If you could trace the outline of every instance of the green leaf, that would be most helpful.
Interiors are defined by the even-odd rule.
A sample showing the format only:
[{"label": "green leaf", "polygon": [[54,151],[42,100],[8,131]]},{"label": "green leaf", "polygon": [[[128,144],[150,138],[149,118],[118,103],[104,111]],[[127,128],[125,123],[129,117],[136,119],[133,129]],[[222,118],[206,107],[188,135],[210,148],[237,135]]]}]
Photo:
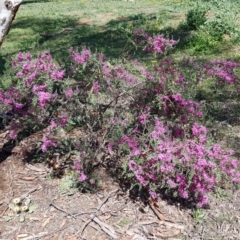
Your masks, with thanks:
[{"label": "green leaf", "polygon": [[36,204],[33,205],[29,207],[29,211],[27,212],[31,213],[35,211],[35,210],[39,208],[40,207]]},{"label": "green leaf", "polygon": [[8,222],[13,219],[13,215],[8,214],[10,215],[6,216],[4,216],[3,219],[7,222]]},{"label": "green leaf", "polygon": [[11,204],[10,202],[9,207],[11,210],[14,210],[15,206],[12,202]]},{"label": "green leaf", "polygon": [[25,220],[24,216],[22,215],[20,215],[19,222],[24,222]]},{"label": "green leaf", "polygon": [[25,205],[29,206],[31,202],[31,199],[29,198],[27,198],[25,202]]}]

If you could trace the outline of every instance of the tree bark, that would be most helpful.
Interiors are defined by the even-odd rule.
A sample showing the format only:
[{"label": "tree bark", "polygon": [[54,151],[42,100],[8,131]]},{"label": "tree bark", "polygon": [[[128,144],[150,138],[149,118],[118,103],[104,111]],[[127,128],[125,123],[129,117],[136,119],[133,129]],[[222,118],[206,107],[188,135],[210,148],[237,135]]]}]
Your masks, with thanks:
[{"label": "tree bark", "polygon": [[23,0],[0,0],[0,46],[2,45],[4,38],[8,33],[10,29],[11,24],[14,19],[17,12],[22,1]]}]

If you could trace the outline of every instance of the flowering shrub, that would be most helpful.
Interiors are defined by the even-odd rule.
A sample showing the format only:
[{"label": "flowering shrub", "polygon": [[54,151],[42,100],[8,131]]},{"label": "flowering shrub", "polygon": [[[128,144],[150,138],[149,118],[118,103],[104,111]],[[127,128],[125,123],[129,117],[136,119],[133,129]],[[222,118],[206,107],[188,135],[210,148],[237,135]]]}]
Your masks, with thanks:
[{"label": "flowering shrub", "polygon": [[[188,98],[187,92],[191,83],[187,81],[182,71],[168,59],[162,60],[152,69],[143,67],[137,60],[131,62],[110,64],[103,55],[93,54],[89,49],[83,48],[80,52],[70,47],[69,56],[64,67],[60,68],[54,61],[49,53],[42,53],[37,58],[33,58],[30,53],[19,53],[12,63],[12,68],[15,69],[14,84],[8,88],[0,92],[0,101],[1,107],[6,114],[11,115],[11,119],[7,127],[13,140],[26,132],[30,133],[40,131],[42,135],[40,146],[40,150],[48,160],[57,152],[62,155],[67,152],[75,156],[72,165],[81,185],[95,184],[91,174],[94,168],[102,163],[103,159],[108,153],[117,160],[124,157],[123,172],[130,177],[132,181],[148,189],[150,196],[156,198],[160,189],[167,189],[169,194],[177,195],[182,198],[196,201],[200,207],[208,202],[208,192],[213,191],[222,178],[227,178],[237,184],[240,180],[240,176],[237,170],[238,162],[230,157],[232,153],[221,149],[218,145],[210,145],[208,140],[207,129],[199,123],[203,113],[200,103]],[[165,39],[162,35],[151,37],[142,30],[134,31],[136,42],[142,46],[143,50],[156,54],[162,54],[175,45],[177,41]],[[237,79],[232,68],[238,66],[216,62],[206,73],[213,78],[220,79],[225,76],[220,68],[226,68],[233,82]],[[73,130],[80,127],[83,134],[72,139],[68,137],[68,132]],[[62,130],[64,135],[59,137]]]},{"label": "flowering shrub", "polygon": [[218,84],[225,84],[223,83],[231,84],[235,84],[239,83],[240,77],[236,74],[236,70],[239,70],[240,68],[240,64],[236,62],[230,61],[222,61],[216,60],[218,61],[212,61],[210,62],[205,66],[207,75],[215,78],[218,80]]},{"label": "flowering shrub", "polygon": [[217,185],[222,177],[230,177],[233,182],[240,183],[240,173],[235,170],[238,164],[237,160],[231,159],[231,152],[226,151],[221,149],[217,144],[210,147],[207,146],[207,131],[205,127],[198,124],[194,123],[188,136],[180,140],[178,135],[177,137],[169,131],[169,127],[156,117],[154,122],[154,126],[151,131],[141,135],[133,134],[129,137],[124,135],[119,144],[127,146],[129,150],[128,159],[128,169],[132,172],[136,182],[142,186],[147,187],[152,198],[157,198],[157,190],[162,189],[167,189],[169,193],[180,196],[182,198],[197,201],[199,208],[208,203],[208,197],[207,193],[213,190]]},{"label": "flowering shrub", "polygon": [[157,35],[153,37],[148,35],[144,30],[140,29],[141,30],[136,30],[132,33],[136,36],[135,42],[138,44],[143,45],[143,51],[146,51],[151,53],[162,54],[166,53],[167,50],[173,48],[173,46],[177,44],[177,41],[173,40],[169,40],[163,37],[165,36],[161,35]]},{"label": "flowering shrub", "polygon": [[[2,109],[6,111],[9,114],[13,116],[10,126],[10,135],[12,139],[16,139],[18,133],[27,129],[31,132],[34,128],[36,130],[44,128],[49,122],[54,111],[54,106],[57,100],[57,95],[54,90],[59,82],[61,82],[64,76],[64,70],[60,70],[54,63],[50,54],[46,53],[42,53],[37,59],[33,59],[30,53],[22,54],[24,53],[19,53],[16,59],[12,63],[12,67],[16,69],[16,73],[17,83],[12,85],[9,89],[0,92],[0,103],[2,103]],[[48,145],[53,145],[48,142]]]}]

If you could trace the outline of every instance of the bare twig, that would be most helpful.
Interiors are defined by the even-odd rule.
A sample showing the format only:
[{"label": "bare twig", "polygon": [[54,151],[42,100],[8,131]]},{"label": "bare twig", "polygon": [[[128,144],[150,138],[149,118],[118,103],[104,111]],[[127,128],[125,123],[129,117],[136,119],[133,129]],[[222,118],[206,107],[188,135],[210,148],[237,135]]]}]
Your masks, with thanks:
[{"label": "bare twig", "polygon": [[[96,225],[92,223],[90,223],[89,226],[90,226],[96,230],[100,231],[101,229]],[[82,217],[79,218],[84,222],[87,222],[89,220]]]},{"label": "bare twig", "polygon": [[66,211],[52,203],[50,203],[49,206],[52,206],[56,209],[72,217],[76,218],[76,215],[70,213]]},{"label": "bare twig", "polygon": [[80,212],[72,215],[75,217],[82,215],[95,213],[97,211],[89,211],[85,212]]},{"label": "bare twig", "polygon": [[150,198],[149,200],[149,204],[151,208],[155,214],[160,220],[165,221],[166,219],[166,218],[161,212],[159,207],[156,202],[152,199]]},{"label": "bare twig", "polygon": [[104,232],[105,232],[114,239],[117,239],[118,237],[115,232],[113,228],[109,225],[101,221],[100,220],[99,218],[95,217],[92,215],[91,217],[94,217],[92,220],[99,225]]},{"label": "bare twig", "polygon": [[49,205],[50,206],[51,206],[60,211],[68,215],[69,216],[74,217],[72,218],[76,218],[78,216],[82,215],[95,213],[97,211],[90,211],[75,213],[70,213],[59,207],[51,202]]},{"label": "bare twig", "polygon": [[95,210],[95,214],[91,215],[91,217],[84,225],[82,229],[75,234],[75,236],[79,234],[79,232],[81,236],[82,235],[85,229],[93,220],[96,216],[97,216],[98,212],[102,207],[108,200],[112,193],[114,193],[118,191],[118,189],[114,189],[116,190],[111,191],[108,195],[102,202],[98,207],[96,211]]}]

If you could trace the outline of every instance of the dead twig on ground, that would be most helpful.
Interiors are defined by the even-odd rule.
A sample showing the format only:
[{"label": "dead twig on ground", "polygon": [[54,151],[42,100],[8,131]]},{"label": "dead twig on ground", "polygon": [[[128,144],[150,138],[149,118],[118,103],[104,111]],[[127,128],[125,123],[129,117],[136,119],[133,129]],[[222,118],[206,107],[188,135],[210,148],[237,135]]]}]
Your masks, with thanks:
[{"label": "dead twig on ground", "polygon": [[[118,189],[114,189],[116,190],[111,191],[107,196],[98,207],[96,211],[95,210],[95,214],[92,214],[90,219],[85,223],[82,229],[75,234],[76,237],[78,234],[82,235],[86,227],[96,218],[99,211],[102,207],[108,200],[111,195],[112,194],[118,191]],[[99,224],[99,221],[101,220],[95,222]],[[105,231],[105,230],[103,227],[102,229]]]},{"label": "dead twig on ground", "polygon": [[102,230],[114,239],[117,239],[118,237],[115,232],[114,228],[107,224],[101,221],[96,217],[93,216],[95,215],[91,215],[92,220],[100,226]]},{"label": "dead twig on ground", "polygon": [[70,213],[59,207],[51,202],[49,205],[50,206],[51,206],[60,211],[68,215],[69,216],[74,217],[72,218],[76,218],[78,216],[82,215],[95,213],[97,211],[90,211],[75,213]]},{"label": "dead twig on ground", "polygon": [[161,212],[159,207],[156,202],[152,199],[150,197],[149,202],[149,204],[151,208],[155,214],[161,221],[165,221],[166,219],[166,218]]},{"label": "dead twig on ground", "polygon": [[68,215],[69,216],[76,218],[76,216],[75,215],[68,212],[59,207],[52,203],[50,203],[49,206],[51,206],[60,211]]},{"label": "dead twig on ground", "polygon": [[95,213],[95,211],[89,211],[85,212],[80,212],[72,215],[75,217],[82,215]]}]

